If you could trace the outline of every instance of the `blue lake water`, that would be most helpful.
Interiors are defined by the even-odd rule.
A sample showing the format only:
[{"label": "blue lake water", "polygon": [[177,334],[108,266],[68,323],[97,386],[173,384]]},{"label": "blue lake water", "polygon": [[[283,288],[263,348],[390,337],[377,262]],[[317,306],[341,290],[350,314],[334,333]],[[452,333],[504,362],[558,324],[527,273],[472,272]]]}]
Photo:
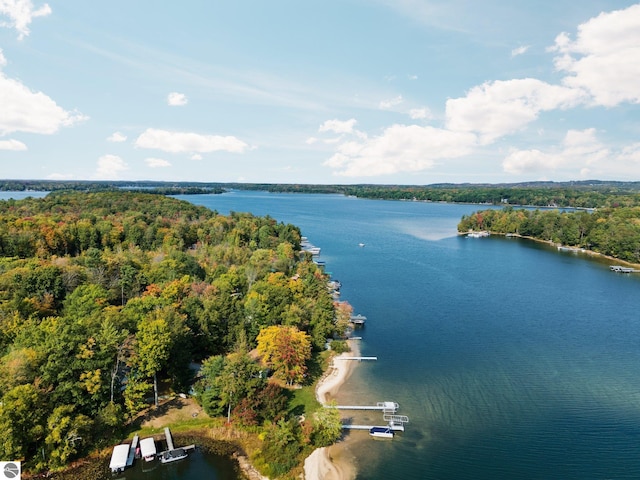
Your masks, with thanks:
[{"label": "blue lake water", "polygon": [[[338,395],[340,403],[367,404],[389,400],[400,403],[399,413],[411,417],[405,432],[390,441],[372,440],[362,431],[348,435],[347,452],[357,467],[359,480],[633,479],[640,477],[640,274],[624,275],[609,272],[609,261],[563,252],[528,241],[495,237],[471,239],[456,236],[456,226],[462,215],[478,210],[478,206],[364,200],[335,195],[272,194],[261,192],[234,192],[226,194],[179,197],[226,214],[230,211],[247,211],[297,225],[312,242],[321,247],[327,270],[343,283],[342,296],[369,319],[362,333],[361,354],[377,356],[379,361],[360,364]],[[130,471],[125,478],[174,478],[178,479],[231,478],[222,460],[199,453],[187,462],[154,472]],[[382,424],[379,413],[361,416],[362,423]],[[44,195],[2,192],[0,198]]]},{"label": "blue lake water", "polygon": [[[234,192],[226,194],[179,197],[221,212],[247,211],[299,226],[312,243],[322,248],[321,258],[334,277],[342,282],[342,296],[369,319],[362,333],[361,354],[377,356],[379,361],[360,364],[340,393],[339,402],[367,404],[388,400],[400,403],[399,413],[411,417],[405,432],[390,441],[377,441],[358,431],[349,435],[348,451],[357,467],[359,480],[396,479],[640,479],[640,276],[615,274],[608,270],[609,262],[578,254],[559,252],[551,247],[522,240],[497,237],[472,239],[456,236],[456,225],[462,215],[478,210],[479,206],[364,200],[335,195],[271,194],[263,192]],[[362,420],[380,424],[379,414],[366,414]]]}]

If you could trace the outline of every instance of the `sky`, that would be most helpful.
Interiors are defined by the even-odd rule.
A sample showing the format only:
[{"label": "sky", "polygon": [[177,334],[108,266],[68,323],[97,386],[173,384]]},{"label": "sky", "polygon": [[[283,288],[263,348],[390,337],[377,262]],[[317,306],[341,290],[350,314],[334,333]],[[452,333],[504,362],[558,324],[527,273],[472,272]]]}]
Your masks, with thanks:
[{"label": "sky", "polygon": [[640,3],[620,0],[293,0],[186,0],[182,2],[102,0],[0,0],[0,179],[113,180],[336,184],[508,183],[529,181],[612,180],[640,181]]}]

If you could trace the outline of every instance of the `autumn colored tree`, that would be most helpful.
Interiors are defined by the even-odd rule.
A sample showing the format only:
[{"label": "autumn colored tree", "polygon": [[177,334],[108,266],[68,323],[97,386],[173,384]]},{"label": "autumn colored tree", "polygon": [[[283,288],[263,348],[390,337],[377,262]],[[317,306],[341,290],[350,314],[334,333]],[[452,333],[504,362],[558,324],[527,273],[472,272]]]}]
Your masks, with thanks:
[{"label": "autumn colored tree", "polygon": [[274,370],[274,376],[284,381],[289,386],[303,381],[307,370],[306,362],[311,356],[311,343],[309,335],[293,326],[276,325],[262,329],[257,338],[257,350],[262,357],[263,362]]}]

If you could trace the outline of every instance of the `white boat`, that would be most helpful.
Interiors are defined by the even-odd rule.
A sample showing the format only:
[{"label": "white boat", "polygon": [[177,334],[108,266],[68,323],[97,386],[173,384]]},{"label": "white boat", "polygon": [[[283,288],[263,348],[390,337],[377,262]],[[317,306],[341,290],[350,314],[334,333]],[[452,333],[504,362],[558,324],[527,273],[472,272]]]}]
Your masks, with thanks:
[{"label": "white boat", "polygon": [[478,232],[469,232],[467,235],[468,238],[480,238],[487,237],[491,234],[489,232],[485,231],[480,231]]},{"label": "white boat", "polygon": [[109,466],[112,472],[119,473],[123,471],[127,466],[127,460],[129,455],[130,445],[128,444],[121,444],[114,447],[111,458]]},{"label": "white boat", "polygon": [[363,247],[366,245],[363,243],[359,243],[358,245],[359,247]]},{"label": "white boat", "polygon": [[390,427],[372,427],[369,431],[370,436],[378,438],[393,438],[394,434]]},{"label": "white boat", "polygon": [[140,448],[142,457],[148,462],[153,460],[157,457],[157,452],[155,442],[152,437],[141,439],[140,444]]},{"label": "white boat", "polygon": [[186,450],[182,448],[171,450],[163,452],[160,457],[161,463],[168,463],[186,458],[188,455]]}]

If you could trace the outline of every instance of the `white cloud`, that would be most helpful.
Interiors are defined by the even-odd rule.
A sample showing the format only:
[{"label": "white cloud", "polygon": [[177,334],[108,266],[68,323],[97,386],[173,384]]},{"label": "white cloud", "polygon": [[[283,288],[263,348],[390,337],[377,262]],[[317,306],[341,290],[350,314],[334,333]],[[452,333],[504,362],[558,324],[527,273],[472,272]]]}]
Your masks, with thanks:
[{"label": "white cloud", "polygon": [[335,174],[345,176],[374,176],[406,172],[413,172],[428,169],[434,166],[437,160],[458,157],[471,153],[476,141],[475,135],[463,132],[453,132],[427,126],[423,127],[415,125],[393,125],[385,130],[382,135],[360,141],[345,142],[337,147],[337,152],[323,164],[333,169]]},{"label": "white cloud", "polygon": [[549,84],[533,78],[488,82],[472,88],[465,97],[446,100],[446,125],[449,130],[478,133],[482,144],[488,144],[500,137],[518,131],[537,118],[540,112],[561,108],[567,108],[577,105],[583,97],[579,90]]},{"label": "white cloud", "polygon": [[167,101],[168,105],[173,106],[182,106],[187,104],[188,100],[185,94],[180,93],[176,92],[170,92],[167,97]]},{"label": "white cloud", "polygon": [[125,171],[129,169],[128,165],[119,156],[107,154],[99,158],[97,163],[96,178],[108,180],[117,179],[119,176],[120,172]]},{"label": "white cloud", "polygon": [[312,145],[318,142],[318,139],[315,137],[309,137],[305,142],[306,144],[311,145]]},{"label": "white cloud", "polygon": [[126,136],[120,132],[115,132],[106,139],[111,142],[118,143],[124,142],[127,140],[127,136]]},{"label": "white cloud", "polygon": [[18,33],[18,38],[22,39],[30,34],[29,25],[33,18],[43,16],[49,15],[52,11],[48,4],[44,4],[41,8],[35,9],[31,0],[0,0],[0,14],[9,17],[9,22],[1,22],[0,26],[15,28]]},{"label": "white cloud", "polygon": [[567,32],[557,36],[554,47],[549,50],[559,53],[554,62],[558,70],[568,72],[569,76],[563,79],[564,84],[573,88],[584,89],[591,95],[593,105],[614,106],[622,102],[640,103],[640,62],[636,60],[640,57],[640,3],[625,9],[603,13],[579,26],[576,40],[572,41]]},{"label": "white cloud", "polygon": [[176,132],[149,128],[138,137],[135,143],[136,147],[162,150],[163,151],[173,153],[195,152],[206,153],[204,152],[225,151],[235,153],[243,153],[249,146],[237,138],[233,136],[203,135],[194,133],[184,132]]},{"label": "white cloud", "polygon": [[379,103],[379,108],[384,110],[393,108],[393,107],[398,105],[402,103],[403,102],[403,98],[400,94],[396,97],[388,100],[384,100]]},{"label": "white cloud", "polygon": [[319,132],[349,133],[353,133],[355,124],[357,123],[356,119],[352,118],[348,120],[342,121],[337,119],[329,120],[325,121],[319,128]]},{"label": "white cloud", "polygon": [[414,119],[414,120],[431,118],[432,116],[430,110],[427,108],[416,108],[410,110],[409,113],[410,118]]},{"label": "white cloud", "polygon": [[23,151],[27,150],[27,146],[22,142],[18,141],[14,139],[10,139],[8,140],[0,140],[0,150]]},{"label": "white cloud", "polygon": [[[18,81],[6,77],[3,72],[0,72],[0,122],[0,136],[19,131],[42,134],[53,134],[62,126],[68,126],[85,120],[89,118],[77,112],[69,112],[58,106],[56,102],[42,92],[34,92]],[[0,64],[6,61],[2,55]]]},{"label": "white cloud", "polygon": [[537,149],[527,150],[514,150],[503,160],[503,168],[505,172],[515,174],[528,174],[549,173],[561,170],[568,172],[569,176],[580,176],[592,172],[595,167],[604,166],[607,161],[611,161],[611,151],[597,139],[595,128],[583,130],[569,130],[564,139],[562,146],[546,152]]},{"label": "white cloud", "polygon": [[194,154],[190,157],[192,161],[193,160],[199,161],[203,159],[203,156],[199,154]]},{"label": "white cloud", "polygon": [[530,46],[522,46],[512,49],[511,54],[512,57],[518,56],[523,54],[527,52],[529,50]]},{"label": "white cloud", "polygon": [[6,66],[7,65],[7,61],[5,57],[4,56],[2,49],[0,49],[0,67]]},{"label": "white cloud", "polygon": [[170,167],[171,163],[168,161],[163,159],[150,157],[152,158],[149,158],[145,159],[145,163],[151,168],[157,168]]}]

